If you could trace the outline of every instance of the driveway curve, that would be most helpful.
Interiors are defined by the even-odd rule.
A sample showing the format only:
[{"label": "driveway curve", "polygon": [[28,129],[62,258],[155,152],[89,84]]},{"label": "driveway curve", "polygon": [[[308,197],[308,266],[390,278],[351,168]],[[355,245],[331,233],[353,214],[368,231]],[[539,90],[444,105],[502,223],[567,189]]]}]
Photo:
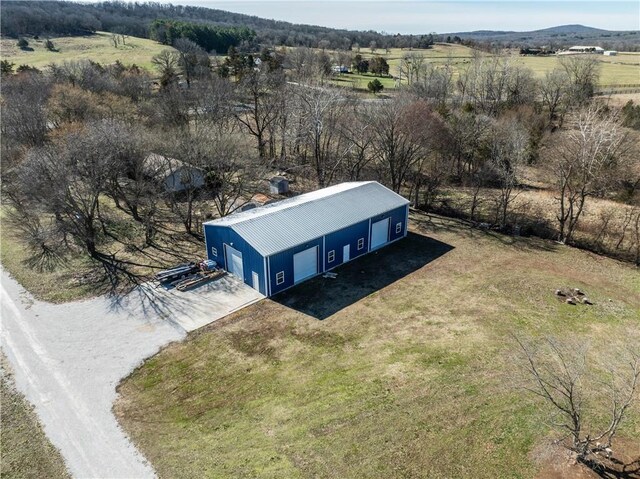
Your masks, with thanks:
[{"label": "driveway curve", "polygon": [[55,305],[36,300],[4,271],[0,269],[1,319],[2,348],[13,366],[16,385],[34,406],[48,437],[64,456],[71,474],[77,478],[140,478],[155,477],[154,471],[121,430],[112,412],[118,382],[144,360],[166,344],[184,338],[186,331],[155,307],[147,292],[141,291],[118,302],[103,297],[60,305]]}]

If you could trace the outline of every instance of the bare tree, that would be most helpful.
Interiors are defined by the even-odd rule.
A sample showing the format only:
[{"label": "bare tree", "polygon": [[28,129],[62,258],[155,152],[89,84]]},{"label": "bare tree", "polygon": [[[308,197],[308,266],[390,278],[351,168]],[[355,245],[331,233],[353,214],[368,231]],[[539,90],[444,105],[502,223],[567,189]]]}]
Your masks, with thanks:
[{"label": "bare tree", "polygon": [[313,66],[315,62],[313,50],[305,47],[299,47],[291,50],[285,57],[285,64],[291,73],[294,79],[299,82],[305,82],[311,80],[313,76],[314,70]]},{"label": "bare tree", "polygon": [[[602,466],[603,453],[610,455],[614,439],[634,402],[638,401],[638,391],[640,384],[640,353],[637,342],[619,357],[610,354],[604,367],[596,367],[587,354],[586,344],[569,344],[550,338],[533,345],[516,338],[522,355],[519,361],[526,375],[524,389],[541,398],[551,410],[552,422],[555,428],[564,433],[561,440],[570,439],[565,445],[577,455],[578,460],[589,465]],[[605,421],[599,420],[603,415],[609,418]]]},{"label": "bare tree", "polygon": [[557,181],[559,210],[556,215],[559,227],[558,241],[569,243],[572,238],[588,197],[599,194],[608,187],[612,178],[623,166],[629,152],[628,148],[627,137],[616,114],[605,112],[595,104],[578,113],[575,128],[559,134],[552,152],[551,164]]},{"label": "bare tree", "polygon": [[399,193],[401,188],[405,183],[413,167],[420,159],[420,144],[414,141],[412,130],[414,126],[407,121],[405,113],[411,102],[410,98],[403,96],[399,96],[376,106],[373,114],[374,136],[374,149],[381,177],[386,178],[393,191]]},{"label": "bare tree", "polygon": [[129,268],[133,263],[118,258],[116,254],[100,249],[105,236],[117,238],[110,229],[109,221],[101,210],[101,198],[106,192],[110,178],[117,166],[114,155],[104,134],[105,122],[97,122],[88,126],[85,131],[74,131],[60,138],[59,143],[32,149],[18,169],[12,187],[11,199],[22,205],[14,211],[22,212],[25,222],[30,221],[35,226],[34,216],[42,215],[53,220],[51,226],[44,229],[33,228],[35,232],[45,232],[50,235],[49,242],[58,241],[66,247],[83,251],[93,260],[99,263],[114,287],[122,277],[132,280],[136,279]]},{"label": "bare tree", "polygon": [[568,103],[568,97],[570,80],[568,75],[565,70],[559,69],[555,69],[546,73],[540,85],[540,92],[542,100],[542,104],[547,108],[549,121],[552,121],[558,117],[561,125]]},{"label": "bare tree", "polygon": [[373,147],[374,134],[370,111],[371,107],[365,104],[355,103],[352,107],[347,110],[340,120],[340,133],[344,140],[345,144],[345,151],[342,165],[342,169],[350,181],[360,181],[363,171],[373,159]]},{"label": "bare tree", "polygon": [[218,215],[222,217],[231,214],[248,202],[259,187],[259,182],[264,176],[264,167],[255,160],[255,155],[248,155],[238,139],[226,133],[221,132],[214,136],[208,160],[205,166],[206,176],[206,189],[211,193]]},{"label": "bare tree", "polygon": [[509,124],[499,123],[494,126],[492,133],[492,140],[490,146],[490,164],[498,185],[496,215],[501,228],[505,228],[511,205],[517,196],[516,188],[518,184],[521,169],[526,162],[528,146],[528,132],[519,124]]},{"label": "bare tree", "polygon": [[42,75],[34,73],[24,73],[2,78],[2,95],[0,123],[3,143],[8,141],[27,146],[39,146],[45,142],[48,129],[46,111],[46,104],[51,84],[50,80]]},{"label": "bare tree", "polygon": [[450,174],[450,159],[446,152],[449,146],[449,133],[443,120],[425,100],[420,100],[412,102],[405,108],[404,117],[412,142],[420,147],[417,153],[417,160],[411,169],[408,175],[411,184],[410,195],[416,208],[423,207],[428,209],[432,206],[440,187],[446,176]]},{"label": "bare tree", "polygon": [[231,129],[231,122],[234,118],[234,106],[233,102],[234,98],[233,86],[229,80],[217,76],[213,76],[205,81],[196,82],[191,89],[189,97],[192,108],[192,113],[191,118],[196,129],[212,129],[216,130],[219,128]]},{"label": "bare tree", "polygon": [[303,164],[310,164],[316,176],[319,186],[323,187],[331,183],[340,166],[348,147],[340,133],[341,120],[343,115],[349,108],[348,100],[339,89],[311,84],[297,86],[295,93],[295,104],[293,115],[295,122],[296,134],[299,145],[299,162]]},{"label": "bare tree", "polygon": [[453,67],[448,63],[441,66],[435,66],[429,63],[425,63],[420,66],[414,81],[411,85],[411,89],[416,96],[435,102],[439,107],[445,107],[448,103],[452,96],[453,82],[452,83],[453,73]]},{"label": "bare tree", "polygon": [[180,38],[175,41],[173,46],[177,51],[177,63],[189,89],[191,87],[192,81],[195,77],[206,77],[210,72],[210,63],[209,58],[205,51],[194,42],[186,38]]},{"label": "bare tree", "polygon": [[282,102],[280,97],[284,88],[284,75],[280,72],[265,73],[253,71],[243,78],[239,86],[239,96],[241,101],[245,102],[242,112],[236,113],[236,118],[249,134],[255,137],[257,144],[256,148],[261,159],[266,161],[269,151],[268,144],[271,139],[268,134],[271,125],[276,122],[282,113]]},{"label": "bare tree", "polygon": [[561,57],[560,62],[561,66],[568,76],[570,83],[569,85],[572,104],[578,106],[589,100],[593,96],[599,77],[599,71],[600,63],[595,55],[570,55]]}]

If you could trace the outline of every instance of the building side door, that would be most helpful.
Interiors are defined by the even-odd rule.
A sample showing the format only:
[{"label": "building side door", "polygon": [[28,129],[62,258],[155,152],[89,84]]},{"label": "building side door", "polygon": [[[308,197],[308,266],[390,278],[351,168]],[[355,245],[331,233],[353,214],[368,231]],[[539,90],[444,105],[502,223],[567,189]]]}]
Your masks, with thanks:
[{"label": "building side door", "polygon": [[349,261],[350,259],[350,244],[348,244],[343,247],[343,263]]}]

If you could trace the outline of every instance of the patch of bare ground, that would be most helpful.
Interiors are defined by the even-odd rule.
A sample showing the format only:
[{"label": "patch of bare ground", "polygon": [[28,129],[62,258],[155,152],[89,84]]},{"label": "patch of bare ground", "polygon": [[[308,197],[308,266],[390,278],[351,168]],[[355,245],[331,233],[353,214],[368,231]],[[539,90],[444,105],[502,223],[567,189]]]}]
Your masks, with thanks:
[{"label": "patch of bare ground", "polygon": [[599,455],[598,459],[601,464],[585,464],[577,460],[576,455],[558,442],[545,441],[535,448],[532,454],[541,467],[534,479],[640,479],[640,441],[636,441],[625,438],[619,438],[613,441],[611,458]]}]

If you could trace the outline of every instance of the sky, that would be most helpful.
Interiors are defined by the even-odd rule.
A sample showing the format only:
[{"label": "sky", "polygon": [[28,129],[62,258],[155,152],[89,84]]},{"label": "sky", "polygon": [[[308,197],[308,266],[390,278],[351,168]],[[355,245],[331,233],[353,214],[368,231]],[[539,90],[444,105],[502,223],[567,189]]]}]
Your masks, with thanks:
[{"label": "sky", "polygon": [[338,28],[412,34],[435,32],[442,33],[478,30],[503,30],[526,31],[567,24],[580,24],[609,30],[640,30],[640,1],[574,0],[564,1],[544,0],[535,2],[524,0],[494,1],[472,0],[452,0],[435,2],[426,0],[352,0],[348,1],[334,0],[323,1],[311,0],[284,1],[280,0],[220,0],[171,0],[170,3],[203,6],[253,15],[266,18]]}]

